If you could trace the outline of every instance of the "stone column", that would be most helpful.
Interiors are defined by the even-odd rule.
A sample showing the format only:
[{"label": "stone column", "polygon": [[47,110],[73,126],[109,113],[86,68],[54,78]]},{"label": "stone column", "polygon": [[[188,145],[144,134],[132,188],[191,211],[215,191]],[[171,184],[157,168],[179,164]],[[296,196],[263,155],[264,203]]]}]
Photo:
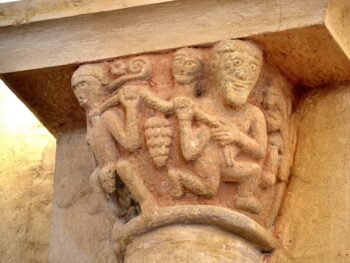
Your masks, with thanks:
[{"label": "stone column", "polygon": [[134,219],[125,225],[122,230],[115,228],[113,233],[117,252],[120,256],[122,262],[123,257],[125,262],[164,262],[165,259],[168,262],[240,262],[255,263],[262,262],[262,251],[269,251],[274,247],[275,243],[274,239],[268,231],[243,214],[219,207],[200,205],[189,205],[185,206],[170,207],[159,209],[158,212],[146,218],[139,217]]}]

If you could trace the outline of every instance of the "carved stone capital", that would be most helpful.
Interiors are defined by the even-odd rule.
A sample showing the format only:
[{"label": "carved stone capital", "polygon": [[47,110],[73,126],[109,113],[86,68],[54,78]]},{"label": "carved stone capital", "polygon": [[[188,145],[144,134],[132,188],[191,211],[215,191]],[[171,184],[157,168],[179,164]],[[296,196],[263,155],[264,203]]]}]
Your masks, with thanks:
[{"label": "carved stone capital", "polygon": [[[113,61],[83,65],[78,68],[71,79],[75,95],[87,114],[87,137],[98,164],[98,180],[92,180],[95,188],[103,189],[114,201],[119,208],[118,216],[126,221],[124,225],[116,224],[113,231],[116,252],[124,262],[139,262],[141,256],[147,258],[146,262],[162,262],[159,253],[172,253],[174,263],[178,259],[188,263],[188,255],[178,256],[175,244],[189,243],[195,244],[201,237],[209,243],[209,237],[205,237],[205,232],[213,236],[212,244],[206,244],[214,249],[223,239],[235,252],[226,252],[220,247],[213,255],[208,252],[207,261],[200,261],[199,251],[206,246],[197,246],[194,250],[193,260],[202,262],[245,262],[262,262],[261,251],[270,251],[276,246],[271,228],[278,212],[288,179],[295,139],[291,116],[292,97],[290,84],[274,67],[264,62],[262,50],[253,42],[238,40],[225,40],[211,47],[203,48],[184,48],[172,52],[124,58]],[[214,260],[216,252],[221,260]],[[188,228],[189,238],[184,237]],[[160,242],[159,247],[151,242]],[[248,252],[240,253],[241,248]]]}]

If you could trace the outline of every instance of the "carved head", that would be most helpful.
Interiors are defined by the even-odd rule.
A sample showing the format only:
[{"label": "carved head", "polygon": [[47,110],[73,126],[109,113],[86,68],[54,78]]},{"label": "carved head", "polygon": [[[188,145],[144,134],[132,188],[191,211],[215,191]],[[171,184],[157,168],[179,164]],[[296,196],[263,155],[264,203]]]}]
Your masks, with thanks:
[{"label": "carved head", "polygon": [[257,81],[262,67],[263,59],[262,51],[253,43],[249,41],[235,40],[226,40],[221,42],[214,47],[211,63],[211,69],[217,84],[217,86],[225,101],[228,104],[235,107],[239,107],[246,104],[249,95]]},{"label": "carved head", "polygon": [[203,66],[203,59],[202,54],[198,50],[191,48],[182,48],[175,53],[174,56],[172,65],[173,75],[177,84],[184,85],[192,83],[198,80],[200,76]]},{"label": "carved head", "polygon": [[71,82],[74,93],[78,100],[80,105],[87,110],[95,107],[105,100],[108,93],[107,89],[105,87],[108,83],[108,69],[105,63],[98,63],[96,64],[88,64],[80,66],[73,74]]},{"label": "carved head", "polygon": [[287,107],[284,95],[283,95],[282,91],[275,86],[269,86],[263,94],[263,100],[262,104],[266,111],[266,119],[267,129],[268,133],[277,132],[275,131],[281,130],[283,125],[284,119],[284,115],[285,115],[287,111]]}]

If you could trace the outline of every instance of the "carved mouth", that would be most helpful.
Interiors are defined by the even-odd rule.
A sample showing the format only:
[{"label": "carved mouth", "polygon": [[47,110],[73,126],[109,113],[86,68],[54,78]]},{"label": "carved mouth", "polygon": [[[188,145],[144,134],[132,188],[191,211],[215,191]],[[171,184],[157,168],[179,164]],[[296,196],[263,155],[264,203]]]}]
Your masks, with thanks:
[{"label": "carved mouth", "polygon": [[186,78],[192,76],[191,74],[185,73],[177,73],[175,74],[179,77]]}]

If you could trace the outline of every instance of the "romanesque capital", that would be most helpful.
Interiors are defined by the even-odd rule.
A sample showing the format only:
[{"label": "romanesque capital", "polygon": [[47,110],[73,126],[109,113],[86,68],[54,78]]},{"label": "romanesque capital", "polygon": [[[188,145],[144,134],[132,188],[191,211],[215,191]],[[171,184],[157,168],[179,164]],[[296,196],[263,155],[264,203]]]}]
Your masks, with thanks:
[{"label": "romanesque capital", "polygon": [[[72,75],[72,88],[80,104],[86,110],[87,128],[87,141],[93,151],[97,165],[91,180],[94,189],[101,189],[117,207],[117,215],[124,222],[116,224],[111,234],[115,244],[114,248],[121,262],[193,262],[231,262],[263,262],[263,253],[272,251],[275,245],[273,225],[282,201],[289,175],[295,139],[292,118],[292,86],[277,69],[265,62],[263,50],[253,42],[240,40],[225,40],[210,47],[200,48],[185,47],[171,52],[122,58],[111,61],[81,65]],[[190,242],[193,248],[179,253],[176,248]],[[201,251],[206,251],[206,259],[201,258]],[[203,243],[212,249],[202,249]],[[222,248],[223,243],[227,244],[227,248]]]}]

